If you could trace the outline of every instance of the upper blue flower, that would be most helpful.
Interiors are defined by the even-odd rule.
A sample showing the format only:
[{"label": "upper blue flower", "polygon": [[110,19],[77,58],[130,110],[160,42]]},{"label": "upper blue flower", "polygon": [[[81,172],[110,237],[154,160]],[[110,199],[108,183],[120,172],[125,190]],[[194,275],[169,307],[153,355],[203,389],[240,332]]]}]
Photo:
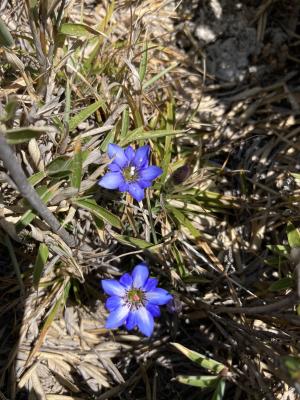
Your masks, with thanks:
[{"label": "upper blue flower", "polygon": [[129,192],[130,194],[135,200],[140,201],[144,199],[144,189],[152,185],[152,181],[162,174],[162,169],[156,166],[149,166],[150,146],[146,145],[139,148],[136,151],[130,146],[124,149],[115,144],[108,144],[108,155],[113,160],[109,165],[110,172],[106,173],[98,183],[101,186],[108,189],[117,189],[122,192]]},{"label": "upper blue flower", "polygon": [[110,313],[106,322],[106,328],[111,329],[117,328],[124,324],[128,330],[132,330],[136,325],[142,333],[147,336],[151,336],[154,328],[154,317],[160,316],[160,311],[159,306],[167,304],[173,297],[165,290],[157,287],[158,282],[156,278],[149,278],[149,271],[146,264],[142,263],[135,266],[131,274],[126,273],[121,277],[119,281],[107,279],[102,280],[102,286],[104,291],[110,296],[106,302],[106,306]]}]

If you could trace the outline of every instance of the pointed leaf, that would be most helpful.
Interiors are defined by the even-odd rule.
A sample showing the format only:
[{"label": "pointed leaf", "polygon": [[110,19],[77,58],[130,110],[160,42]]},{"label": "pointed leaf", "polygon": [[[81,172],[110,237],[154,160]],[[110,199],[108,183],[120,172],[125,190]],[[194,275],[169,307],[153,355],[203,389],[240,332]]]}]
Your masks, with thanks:
[{"label": "pointed leaf", "polygon": [[93,200],[91,199],[74,199],[73,198],[72,203],[82,208],[90,211],[94,215],[108,223],[117,228],[121,228],[122,226],[120,219],[112,213],[101,207]]},{"label": "pointed leaf", "polygon": [[188,376],[180,375],[176,377],[177,381],[184,384],[193,386],[201,388],[214,388],[218,382],[219,378],[218,376]]},{"label": "pointed leaf", "polygon": [[71,132],[75,130],[78,126],[78,125],[84,121],[100,108],[105,106],[105,102],[102,100],[98,100],[85,108],[82,110],[80,112],[70,119],[69,124],[69,131]]},{"label": "pointed leaf", "polygon": [[43,243],[41,243],[39,247],[38,253],[36,259],[33,274],[33,282],[35,289],[36,287],[37,290],[44,266],[46,263],[49,255],[49,251],[47,246]]},{"label": "pointed leaf", "polygon": [[195,351],[189,349],[185,347],[178,343],[170,343],[192,361],[196,363],[202,367],[215,373],[220,373],[225,367],[223,364],[207,357]]}]

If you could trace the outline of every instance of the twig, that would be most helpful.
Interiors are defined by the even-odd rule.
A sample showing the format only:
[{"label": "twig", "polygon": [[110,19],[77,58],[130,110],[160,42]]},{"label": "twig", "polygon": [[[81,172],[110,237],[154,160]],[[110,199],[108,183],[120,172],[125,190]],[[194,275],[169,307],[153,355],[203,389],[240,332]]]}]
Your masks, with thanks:
[{"label": "twig", "polygon": [[51,228],[54,233],[58,234],[65,243],[70,247],[75,247],[75,240],[60,224],[56,217],[51,213],[47,207],[42,201],[32,186],[28,182],[25,174],[15,154],[12,149],[7,143],[3,135],[3,131],[0,127],[0,158],[3,162],[4,166],[8,171],[16,185],[20,193],[46,222]]},{"label": "twig", "polygon": [[300,301],[297,295],[294,293],[277,302],[266,305],[251,307],[216,307],[212,310],[215,314],[224,313],[236,313],[253,314],[257,314],[270,313],[275,311],[279,311],[286,307],[299,303]]}]

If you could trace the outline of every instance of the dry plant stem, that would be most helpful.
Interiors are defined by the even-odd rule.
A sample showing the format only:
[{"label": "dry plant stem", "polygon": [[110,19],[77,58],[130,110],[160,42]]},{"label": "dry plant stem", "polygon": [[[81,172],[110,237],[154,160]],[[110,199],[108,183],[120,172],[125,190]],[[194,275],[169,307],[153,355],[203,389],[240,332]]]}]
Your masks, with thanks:
[{"label": "dry plant stem", "polygon": [[224,313],[229,312],[227,313],[252,314],[256,314],[269,313],[277,311],[281,311],[285,307],[286,307],[298,304],[300,301],[299,297],[293,293],[293,294],[286,296],[284,299],[274,303],[266,305],[253,307],[215,307],[213,311],[215,314]]},{"label": "dry plant stem", "polygon": [[0,128],[0,158],[3,162],[4,166],[8,171],[21,194],[45,221],[50,227],[54,233],[58,234],[63,241],[70,247],[75,247],[75,240],[60,224],[56,217],[51,213],[47,207],[42,201],[32,186],[28,182],[24,172],[15,154],[12,149],[7,143],[3,135],[3,133]]}]

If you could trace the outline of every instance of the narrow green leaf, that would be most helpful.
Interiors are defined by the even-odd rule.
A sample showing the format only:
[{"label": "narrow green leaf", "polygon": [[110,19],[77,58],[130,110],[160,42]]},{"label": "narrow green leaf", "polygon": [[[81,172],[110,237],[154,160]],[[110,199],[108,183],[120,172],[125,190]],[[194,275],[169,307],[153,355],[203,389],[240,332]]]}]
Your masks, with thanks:
[{"label": "narrow green leaf", "polygon": [[178,65],[178,63],[175,63],[166,68],[162,71],[144,83],[142,87],[144,91],[147,87],[148,87],[152,85],[158,80],[169,72],[173,69],[177,67]]},{"label": "narrow green leaf", "polygon": [[192,361],[196,363],[202,367],[215,373],[220,373],[225,367],[223,364],[207,357],[195,351],[189,349],[178,343],[171,343],[174,347],[182,353]]},{"label": "narrow green leaf", "polygon": [[7,103],[5,107],[5,112],[6,114],[4,118],[0,117],[5,121],[9,121],[13,122],[18,105],[18,102],[16,98],[12,97]]},{"label": "narrow green leaf", "polygon": [[283,278],[278,280],[270,285],[268,290],[274,292],[276,292],[288,289],[293,287],[294,285],[294,280],[290,277],[285,277]]},{"label": "narrow green leaf", "polygon": [[288,242],[291,248],[292,247],[300,247],[300,233],[298,229],[290,222],[287,225],[287,230]]},{"label": "narrow green leaf", "polygon": [[[164,156],[162,164],[163,173],[159,181],[163,184],[166,180],[166,179],[168,172],[169,165],[171,160],[172,140],[171,136],[165,136]],[[173,129],[174,121],[174,105],[172,102],[168,102],[167,105],[167,130],[171,130]]]},{"label": "narrow green leaf", "polygon": [[35,263],[33,274],[33,283],[35,288],[38,289],[39,282],[41,277],[44,266],[46,263],[49,255],[49,251],[47,246],[43,243],[41,243],[39,247],[38,252]]},{"label": "narrow green leaf", "polygon": [[278,255],[288,257],[290,251],[289,246],[285,245],[267,245],[267,248],[273,252],[274,253]]},{"label": "narrow green leaf", "polygon": [[129,111],[127,107],[126,107],[123,112],[122,117],[122,121],[120,137],[121,139],[126,137],[129,127]]},{"label": "narrow green leaf", "polygon": [[17,128],[9,130],[6,131],[6,138],[8,143],[11,144],[18,144],[26,142],[33,138],[36,138],[47,131],[46,130],[45,128],[35,128],[25,127],[23,128]]},{"label": "narrow green leaf", "polygon": [[224,396],[225,392],[225,384],[226,384],[224,379],[220,379],[214,392],[213,396],[211,400],[222,400]]},{"label": "narrow green leaf", "polygon": [[50,176],[55,176],[64,177],[69,175],[72,168],[72,161],[73,160],[68,157],[64,156],[59,156],[49,163],[46,168],[47,174]]},{"label": "narrow green leaf", "polygon": [[[58,182],[58,183],[49,188],[45,186],[42,186],[36,189],[36,190],[39,195],[41,200],[46,204],[54,197],[56,193],[58,188],[62,183],[63,182]],[[35,211],[30,209],[26,212],[25,212],[17,223],[15,228],[23,228],[25,227],[32,222],[32,220],[36,217],[36,213]]]},{"label": "narrow green leaf", "polygon": [[121,235],[114,233],[112,233],[112,235],[116,240],[125,245],[141,249],[145,249],[147,248],[154,247],[154,244],[138,238],[134,238],[126,235]]},{"label": "narrow green leaf", "polygon": [[107,37],[104,33],[93,28],[88,25],[79,23],[63,23],[60,28],[60,33],[71,36],[82,37],[82,36],[86,37],[90,37],[91,35],[96,36],[101,35]]},{"label": "narrow green leaf", "polygon": [[6,25],[0,17],[0,46],[11,47],[14,45],[14,40],[9,30]]},{"label": "narrow green leaf", "polygon": [[291,378],[299,382],[300,382],[300,359],[299,357],[291,356],[283,356],[282,359],[283,362],[288,371]]},{"label": "narrow green leaf", "polygon": [[74,155],[72,162],[71,184],[71,185],[78,190],[80,189],[82,173],[82,167],[83,161],[82,157],[81,144],[80,139],[78,139],[75,144]]},{"label": "narrow green leaf", "polygon": [[34,186],[40,182],[47,176],[45,172],[43,170],[32,175],[28,178],[28,182],[33,186]]},{"label": "narrow green leaf", "polygon": [[188,376],[180,375],[176,377],[177,381],[184,384],[201,388],[214,388],[219,380],[218,376]]},{"label": "narrow green leaf", "polygon": [[148,57],[148,44],[149,43],[145,42],[143,47],[143,51],[141,60],[139,68],[139,74],[140,82],[144,82],[143,81],[145,77],[147,67]]},{"label": "narrow green leaf", "polygon": [[148,140],[155,139],[168,136],[174,136],[181,135],[186,132],[183,130],[172,130],[174,129],[168,130],[169,129],[162,130],[144,131],[142,127],[139,128],[134,131],[128,132],[128,133],[127,137],[123,138],[121,141],[121,146],[137,140]]},{"label": "narrow green leaf", "polygon": [[98,100],[85,108],[82,110],[80,112],[70,119],[69,124],[69,131],[71,132],[75,130],[78,126],[78,125],[84,121],[89,117],[101,107],[105,107],[105,102],[102,100]]},{"label": "narrow green leaf", "polygon": [[200,233],[194,226],[190,220],[180,211],[177,208],[173,207],[167,206],[167,210],[168,208],[172,213],[176,220],[182,225],[189,230],[192,236],[194,236],[194,238],[198,238],[200,237]]},{"label": "narrow green leaf", "polygon": [[103,208],[98,205],[97,204],[94,200],[90,199],[74,199],[73,198],[72,203],[82,208],[90,211],[94,215],[108,223],[117,228],[121,228],[122,226],[120,219],[116,216],[110,212]]},{"label": "narrow green leaf", "polygon": [[109,143],[113,143],[114,142],[115,134],[116,132],[114,127],[110,132],[107,133],[100,147],[100,148],[102,152],[106,152]]},{"label": "narrow green leaf", "polygon": [[71,108],[71,97],[70,82],[68,78],[66,84],[65,96],[66,100],[65,99],[65,104],[64,121],[65,125],[69,126],[69,120]]}]

